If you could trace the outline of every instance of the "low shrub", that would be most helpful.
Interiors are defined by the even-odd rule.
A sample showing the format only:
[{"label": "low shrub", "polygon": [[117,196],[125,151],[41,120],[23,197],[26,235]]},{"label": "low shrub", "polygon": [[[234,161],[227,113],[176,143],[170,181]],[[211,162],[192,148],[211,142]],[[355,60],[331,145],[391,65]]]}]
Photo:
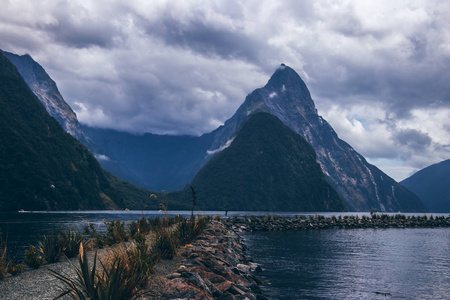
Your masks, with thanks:
[{"label": "low shrub", "polygon": [[38,250],[35,246],[30,246],[29,248],[25,250],[25,252],[24,263],[31,268],[36,269],[40,267],[43,263],[44,261],[42,256]]},{"label": "low shrub", "polygon": [[24,267],[20,264],[16,264],[11,261],[10,260],[8,267],[8,273],[9,273],[14,276],[15,276],[21,273],[23,268]]}]

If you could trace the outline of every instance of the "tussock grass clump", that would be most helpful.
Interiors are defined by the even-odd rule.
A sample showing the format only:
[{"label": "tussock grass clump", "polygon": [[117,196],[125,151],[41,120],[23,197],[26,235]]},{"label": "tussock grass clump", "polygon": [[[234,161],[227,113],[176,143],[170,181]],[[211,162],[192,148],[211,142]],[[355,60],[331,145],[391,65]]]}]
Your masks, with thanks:
[{"label": "tussock grass clump", "polygon": [[85,242],[86,239],[80,231],[76,229],[67,229],[69,230],[61,231],[60,233],[60,237],[61,243],[63,246],[63,253],[66,257],[71,258],[76,256],[79,251],[79,248],[82,242]]},{"label": "tussock grass clump", "polygon": [[144,217],[142,217],[142,218],[135,221],[132,221],[129,226],[129,234],[133,239],[138,234],[144,235],[150,231],[152,226],[151,227],[151,222],[149,221]]},{"label": "tussock grass clump", "polygon": [[89,235],[89,236],[97,248],[102,248],[105,246],[111,246],[115,244],[129,240],[129,235],[125,228],[125,222],[118,220],[114,220],[110,222],[105,222],[106,227],[106,234],[103,235],[98,232],[94,224],[89,222],[84,228],[84,234]]},{"label": "tussock grass clump", "polygon": [[38,248],[43,256],[47,263],[53,263],[58,261],[63,253],[64,243],[62,239],[60,238],[60,234],[56,232],[57,233],[50,233],[42,236],[38,242]]},{"label": "tussock grass clump", "polygon": [[105,244],[110,246],[119,243],[119,242],[128,241],[129,237],[126,231],[124,222],[119,220],[114,220],[110,222],[105,222],[106,226],[107,224],[106,234],[104,237]]},{"label": "tussock grass clump", "polygon": [[192,218],[189,220],[183,219],[178,225],[175,231],[175,233],[181,245],[185,245],[195,239],[205,228],[210,220],[210,218],[206,217],[199,217],[198,219]]},{"label": "tussock grass clump", "polygon": [[25,252],[24,263],[31,268],[36,269],[40,267],[43,264],[44,260],[41,254],[35,246],[30,246],[29,248],[25,250]]},{"label": "tussock grass clump", "polygon": [[156,254],[161,258],[166,259],[172,259],[176,252],[178,245],[178,240],[176,235],[171,233],[168,229],[162,229],[157,232],[155,241],[152,246],[152,251]]},{"label": "tussock grass clump", "polygon": [[[73,299],[89,300],[121,300],[136,299],[145,293],[138,288],[145,283],[147,275],[138,268],[135,257],[131,257],[135,250],[128,249],[124,249],[113,252],[103,260],[97,261],[97,252],[95,252],[94,259],[91,268],[86,253],[83,248],[83,244],[81,244],[79,254],[79,267],[72,265],[76,272],[76,277],[72,278],[51,270],[52,275],[63,282],[66,286],[66,290],[59,294],[55,299],[61,298],[65,296],[69,296]],[[99,263],[101,268],[97,268]]]}]

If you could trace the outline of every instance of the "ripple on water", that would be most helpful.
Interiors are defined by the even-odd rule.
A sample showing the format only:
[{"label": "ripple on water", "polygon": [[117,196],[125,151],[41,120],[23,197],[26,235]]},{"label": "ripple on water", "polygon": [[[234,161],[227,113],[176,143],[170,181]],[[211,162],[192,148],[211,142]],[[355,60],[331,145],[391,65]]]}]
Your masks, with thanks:
[{"label": "ripple on water", "polygon": [[450,292],[450,229],[435,228],[433,229],[373,229],[269,232],[244,233],[244,237],[249,247],[249,255],[264,268],[262,278],[270,281],[270,285],[262,286],[266,295],[274,299],[447,299]]}]

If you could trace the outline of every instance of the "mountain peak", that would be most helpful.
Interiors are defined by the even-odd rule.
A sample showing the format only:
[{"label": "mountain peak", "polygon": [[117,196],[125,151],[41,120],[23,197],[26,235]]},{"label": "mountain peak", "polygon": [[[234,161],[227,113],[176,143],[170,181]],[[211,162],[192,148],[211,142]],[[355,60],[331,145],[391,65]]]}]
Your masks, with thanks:
[{"label": "mountain peak", "polygon": [[306,85],[299,75],[291,68],[283,63],[276,69],[276,70],[269,80],[265,87],[267,88],[284,89],[292,87],[299,88],[307,91],[309,96],[309,92]]}]

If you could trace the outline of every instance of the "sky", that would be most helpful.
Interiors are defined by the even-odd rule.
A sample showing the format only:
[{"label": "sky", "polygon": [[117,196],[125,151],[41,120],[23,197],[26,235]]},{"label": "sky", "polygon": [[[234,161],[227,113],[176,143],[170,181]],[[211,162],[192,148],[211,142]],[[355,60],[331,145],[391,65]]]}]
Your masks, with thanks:
[{"label": "sky", "polygon": [[396,180],[402,180],[421,168],[450,158],[450,17],[450,0],[405,1],[401,0],[347,1],[342,0],[304,1],[275,1],[269,0],[225,1],[52,0],[42,1],[0,0],[0,49],[18,54],[30,54],[56,82],[62,95],[77,114],[80,122],[96,127],[108,128],[135,133],[180,134],[199,135],[212,131],[231,117],[250,92],[265,85],[279,64],[284,63],[297,71],[309,88],[319,113],[333,126],[339,136],[374,164]]}]

